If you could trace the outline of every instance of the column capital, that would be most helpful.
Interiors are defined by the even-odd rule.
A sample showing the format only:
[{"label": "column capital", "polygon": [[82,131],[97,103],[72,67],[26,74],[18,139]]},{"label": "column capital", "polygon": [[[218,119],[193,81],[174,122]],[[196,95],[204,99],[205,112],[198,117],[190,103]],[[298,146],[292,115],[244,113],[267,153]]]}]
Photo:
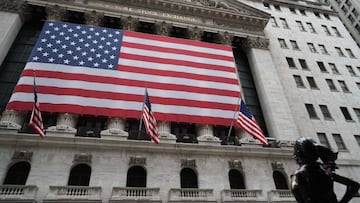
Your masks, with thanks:
[{"label": "column capital", "polygon": [[59,21],[63,20],[66,15],[66,8],[58,6],[59,5],[53,5],[51,6],[47,6],[46,9],[47,16],[47,20],[58,21]]},{"label": "column capital", "polygon": [[232,43],[234,36],[232,33],[224,32],[223,33],[219,33],[220,37],[220,43],[222,44],[231,46],[232,44]]},{"label": "column capital", "polygon": [[90,25],[101,26],[103,18],[104,18],[104,14],[99,12],[96,12],[94,9],[93,11],[89,11],[84,13],[84,17],[86,22],[86,24]]},{"label": "column capital", "polygon": [[123,26],[123,29],[126,30],[132,31],[136,31],[136,29],[139,23],[139,19],[131,17],[131,16],[126,17],[128,18],[122,18],[123,24],[122,22]]},{"label": "column capital", "polygon": [[14,13],[18,13],[23,21],[25,18],[25,11],[28,7],[27,8],[27,3],[26,1],[22,1],[6,0],[0,0],[0,11],[2,11]]},{"label": "column capital", "polygon": [[163,22],[156,22],[156,31],[158,35],[167,36],[171,35],[170,34],[171,28],[172,28],[172,24],[168,23],[167,24],[164,20]]},{"label": "column capital", "polygon": [[191,28],[189,28],[189,31],[190,39],[195,40],[196,40],[200,41],[204,32],[205,31],[201,28],[195,27]]},{"label": "column capital", "polygon": [[251,48],[255,48],[264,49],[268,50],[269,48],[269,39],[268,39],[264,37],[252,37],[248,36],[247,38],[242,40],[242,43],[241,43],[244,50]]}]

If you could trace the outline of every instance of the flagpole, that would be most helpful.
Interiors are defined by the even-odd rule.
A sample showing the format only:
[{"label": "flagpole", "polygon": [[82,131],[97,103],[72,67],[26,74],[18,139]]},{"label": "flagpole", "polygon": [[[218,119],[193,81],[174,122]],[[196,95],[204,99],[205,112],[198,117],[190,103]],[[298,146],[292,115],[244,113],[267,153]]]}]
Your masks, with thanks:
[{"label": "flagpole", "polygon": [[238,101],[236,106],[235,109],[233,117],[228,133],[226,140],[226,145],[229,141],[229,138],[231,133],[235,118],[236,114],[238,111],[238,107],[239,104],[240,107],[239,101],[240,103],[241,96],[241,94],[238,99]]},{"label": "flagpole", "polygon": [[145,88],[144,100],[143,101],[141,115],[139,126],[138,133],[138,139],[140,139],[140,135],[142,127],[142,121],[144,108],[146,96],[147,88]]}]

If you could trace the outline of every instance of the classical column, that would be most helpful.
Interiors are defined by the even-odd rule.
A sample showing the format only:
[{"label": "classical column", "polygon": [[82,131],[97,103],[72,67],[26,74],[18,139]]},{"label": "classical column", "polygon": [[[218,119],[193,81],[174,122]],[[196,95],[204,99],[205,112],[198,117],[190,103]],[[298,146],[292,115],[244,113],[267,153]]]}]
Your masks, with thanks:
[{"label": "classical column", "polygon": [[160,138],[160,142],[164,141],[164,139],[167,140],[176,140],[176,136],[172,134],[171,133],[171,123],[169,122],[162,121],[158,121],[158,129]]},{"label": "classical column", "polygon": [[71,134],[75,134],[77,130],[76,127],[78,116],[77,114],[67,113],[59,113],[57,120],[56,126],[52,126],[47,129],[47,132],[63,132]]},{"label": "classical column", "polygon": [[214,144],[220,144],[220,139],[214,136],[213,129],[211,125],[205,124],[198,124],[196,125],[197,137],[197,141],[198,139],[199,143]]},{"label": "classical column", "polygon": [[126,18],[128,19],[123,19],[122,17],[121,21],[122,19],[123,28],[124,30],[135,31],[136,31],[137,25],[138,27],[139,20],[130,16],[128,17]]},{"label": "classical column", "polygon": [[102,21],[104,17],[104,14],[102,13],[97,12],[93,10],[94,11],[86,12],[84,13],[84,17],[86,21],[86,24],[91,25],[100,26],[102,25]]},{"label": "classical column", "polygon": [[8,52],[23,24],[24,18],[25,18],[26,2],[24,1],[20,2],[11,0],[4,0],[0,1],[0,23],[1,27],[0,32],[0,65],[1,65],[6,56]]},{"label": "classical column", "polygon": [[266,124],[270,137],[292,140],[299,136],[294,120],[291,113],[290,107],[285,94],[270,52],[268,48],[269,43],[268,39],[257,37],[248,37],[242,42],[243,47],[246,52],[249,63],[261,105]]},{"label": "classical column", "polygon": [[66,15],[66,8],[58,6],[59,5],[52,5],[54,6],[50,6],[46,7],[47,20],[52,21],[59,21],[63,20]]},{"label": "classical column", "polygon": [[107,129],[103,131],[101,131],[101,135],[103,139],[104,138],[107,136],[112,137],[122,138],[127,139],[129,133],[125,132],[125,119],[117,117],[112,117],[108,119],[108,122]]},{"label": "classical column", "polygon": [[23,112],[12,110],[5,110],[2,115],[0,122],[0,128],[11,129],[19,129],[21,128],[24,121],[25,115],[25,113]]},{"label": "classical column", "polygon": [[202,37],[204,30],[200,28],[196,27],[192,27],[194,28],[189,28],[189,31],[190,39],[195,40],[196,40],[200,41]]}]

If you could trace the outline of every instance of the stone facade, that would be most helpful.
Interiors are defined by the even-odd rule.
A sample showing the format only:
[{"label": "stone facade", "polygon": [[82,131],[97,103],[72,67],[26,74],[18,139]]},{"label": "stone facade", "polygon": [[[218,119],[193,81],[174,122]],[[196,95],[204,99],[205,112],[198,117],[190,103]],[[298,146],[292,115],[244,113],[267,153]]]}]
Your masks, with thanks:
[{"label": "stone facade", "polygon": [[[53,126],[47,127],[47,134],[42,141],[37,135],[18,132],[24,122],[25,112],[4,111],[0,121],[0,183],[4,183],[8,169],[18,162],[30,163],[31,168],[25,185],[18,186],[6,185],[0,186],[0,191],[11,191],[6,193],[0,193],[0,200],[16,202],[20,199],[25,202],[129,202],[295,202],[289,190],[276,189],[272,172],[277,171],[283,174],[288,188],[289,176],[297,167],[292,157],[292,147],[295,139],[300,136],[309,136],[318,141],[317,133],[323,132],[327,135],[341,134],[347,149],[339,153],[339,174],[360,181],[360,148],[354,137],[358,132],[360,120],[345,122],[340,111],[332,112],[333,121],[317,120],[310,119],[305,108],[304,103],[326,104],[332,109],[338,109],[340,105],[360,109],[360,89],[354,84],[360,80],[345,73],[340,76],[323,76],[315,67],[317,60],[332,61],[344,65],[360,66],[357,60],[341,57],[334,58],[335,50],[324,56],[308,52],[305,43],[323,44],[327,47],[339,46],[351,49],[356,57],[360,57],[360,52],[337,16],[325,5],[307,1],[289,3],[273,0],[266,1],[248,0],[127,0],[120,1],[110,0],[99,1],[71,0],[38,0],[18,1],[2,0],[0,6],[0,64],[1,64],[21,27],[27,20],[24,16],[29,16],[29,8],[43,8],[47,19],[58,21],[66,20],[72,12],[78,12],[87,24],[102,26],[105,18],[118,19],[123,29],[135,31],[142,22],[153,24],[156,34],[168,36],[174,27],[184,29],[184,35],[193,40],[203,40],[205,32],[212,34],[215,43],[237,46],[243,50],[246,54],[259,98],[269,136],[270,147],[264,147],[242,130],[236,130],[234,137],[242,146],[220,145],[219,137],[215,137],[215,126],[205,125],[195,125],[198,143],[177,143],[169,122],[158,122],[161,142],[158,146],[146,140],[129,140],[125,118],[108,118],[106,130],[101,131],[99,138],[76,136],[77,131],[76,126],[81,116],[68,113],[60,113]],[[348,82],[352,93],[348,94],[328,92],[326,82],[318,82],[318,90],[296,88],[292,76],[294,74],[317,78],[331,78]],[[70,171],[79,164],[91,167],[91,178],[88,186],[68,186]],[[142,167],[146,172],[146,188],[131,188],[126,186],[128,170],[134,166]],[[331,26],[336,26],[344,37],[325,39],[320,33],[320,26],[330,22],[309,15],[313,12],[325,13],[331,17]],[[311,71],[303,72],[289,69],[284,57],[301,58],[311,61]],[[197,178],[198,188],[181,188],[180,174],[185,167],[194,171]],[[309,35],[293,31],[298,28],[295,22],[299,20],[312,23],[319,30],[319,34]],[[243,174],[245,189],[231,189],[228,173],[233,170]],[[301,51],[279,48],[278,39],[297,40]],[[290,29],[279,29],[268,22],[271,17],[287,19]],[[309,14],[305,17],[291,13],[289,7],[299,10],[304,10]],[[340,197],[344,189],[336,184],[336,191]],[[331,137],[330,146],[336,150],[338,145]],[[281,12],[276,10],[274,5],[281,7]],[[352,202],[360,202],[359,197]]]}]

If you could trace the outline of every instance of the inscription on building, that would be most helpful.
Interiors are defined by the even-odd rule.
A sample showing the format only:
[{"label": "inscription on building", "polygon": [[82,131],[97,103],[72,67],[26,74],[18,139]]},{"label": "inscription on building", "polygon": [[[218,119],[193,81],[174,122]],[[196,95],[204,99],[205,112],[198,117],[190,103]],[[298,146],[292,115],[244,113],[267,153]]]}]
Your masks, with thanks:
[{"label": "inscription on building", "polygon": [[93,2],[92,4],[97,6],[110,8],[119,10],[127,12],[145,15],[149,15],[158,17],[167,18],[184,21],[193,22],[200,22],[200,20],[196,18],[183,15],[174,14],[165,12],[160,12],[152,10],[136,8],[126,6],[122,6],[114,4],[106,4]]}]

